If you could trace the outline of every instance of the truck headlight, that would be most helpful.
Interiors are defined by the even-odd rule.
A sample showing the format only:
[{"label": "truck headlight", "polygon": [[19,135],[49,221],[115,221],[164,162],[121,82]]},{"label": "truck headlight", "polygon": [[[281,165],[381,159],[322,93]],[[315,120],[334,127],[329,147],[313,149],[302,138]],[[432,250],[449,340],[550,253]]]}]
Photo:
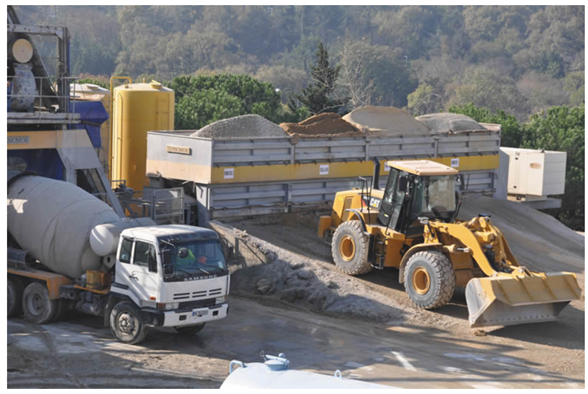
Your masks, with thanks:
[{"label": "truck headlight", "polygon": [[225,296],[220,297],[216,298],[216,300],[215,304],[221,304],[225,302],[226,302],[227,297]]},{"label": "truck headlight", "polygon": [[157,303],[157,309],[160,311],[170,310],[179,309],[179,303]]}]

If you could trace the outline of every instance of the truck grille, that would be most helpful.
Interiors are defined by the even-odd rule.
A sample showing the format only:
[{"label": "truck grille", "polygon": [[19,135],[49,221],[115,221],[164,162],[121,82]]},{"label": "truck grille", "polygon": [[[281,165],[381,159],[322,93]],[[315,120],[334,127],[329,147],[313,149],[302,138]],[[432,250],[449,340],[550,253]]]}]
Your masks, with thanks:
[{"label": "truck grille", "polygon": [[222,288],[216,288],[218,289],[205,290],[201,291],[197,291],[190,294],[189,292],[185,293],[177,293],[173,295],[173,300],[176,301],[195,299],[218,296],[222,294]]},{"label": "truck grille", "polygon": [[214,306],[216,302],[217,301],[213,298],[209,299],[199,300],[185,302],[181,302],[179,305],[179,309],[190,309],[206,307]]}]

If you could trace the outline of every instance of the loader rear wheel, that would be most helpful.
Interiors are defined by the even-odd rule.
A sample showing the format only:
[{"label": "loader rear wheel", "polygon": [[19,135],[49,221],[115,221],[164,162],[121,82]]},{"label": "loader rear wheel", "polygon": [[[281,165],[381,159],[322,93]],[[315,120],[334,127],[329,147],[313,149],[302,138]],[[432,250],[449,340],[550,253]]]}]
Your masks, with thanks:
[{"label": "loader rear wheel", "polygon": [[22,299],[22,305],[25,317],[28,321],[37,324],[45,324],[54,320],[58,311],[58,300],[50,300],[48,290],[44,284],[36,282],[31,283],[25,288]]},{"label": "loader rear wheel", "polygon": [[359,275],[369,273],[372,269],[372,265],[368,262],[369,244],[369,237],[363,231],[361,224],[358,220],[351,220],[341,224],[336,230],[333,236],[332,243],[332,253],[334,262],[339,270],[349,275]]},{"label": "loader rear wheel", "polygon": [[7,297],[8,307],[7,305],[8,313],[8,317],[18,316],[22,315],[23,311],[22,306],[22,299],[24,290],[24,286],[21,281],[17,278],[13,277],[9,277],[7,284],[8,292]]},{"label": "loader rear wheel", "polygon": [[415,253],[409,258],[404,273],[404,281],[405,289],[411,300],[417,307],[425,309],[433,309],[442,307],[450,301],[453,295],[455,284],[455,274],[450,260],[441,252],[432,250],[428,250]]}]

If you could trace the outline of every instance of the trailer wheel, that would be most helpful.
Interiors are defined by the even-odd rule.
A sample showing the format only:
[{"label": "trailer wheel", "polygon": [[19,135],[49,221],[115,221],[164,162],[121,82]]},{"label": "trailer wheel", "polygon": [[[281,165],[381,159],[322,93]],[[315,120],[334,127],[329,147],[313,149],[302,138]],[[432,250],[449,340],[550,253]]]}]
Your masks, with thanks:
[{"label": "trailer wheel", "polygon": [[450,260],[439,251],[431,250],[418,252],[411,256],[407,263],[404,275],[404,281],[405,289],[411,300],[417,307],[425,309],[433,309],[442,307],[450,301],[453,295],[455,284],[455,274]]},{"label": "trailer wheel", "polygon": [[26,287],[23,294],[22,302],[25,318],[29,321],[36,324],[45,324],[51,322],[55,318],[58,311],[58,300],[50,300],[48,290],[44,284],[36,282],[32,282]]},{"label": "trailer wheel", "polygon": [[147,336],[148,327],[140,322],[140,313],[137,307],[132,303],[128,301],[121,301],[113,307],[110,316],[110,326],[113,336],[120,342],[128,344],[138,344]]},{"label": "trailer wheel", "polygon": [[202,323],[200,324],[188,326],[177,326],[173,328],[182,336],[192,336],[196,334],[201,331],[204,327],[206,323]]},{"label": "trailer wheel", "polygon": [[18,316],[22,315],[23,311],[22,306],[22,299],[24,290],[24,286],[20,279],[13,277],[8,278],[7,286],[8,292],[7,296],[8,308],[8,317]]},{"label": "trailer wheel", "polygon": [[339,270],[349,275],[358,275],[365,274],[371,271],[373,267],[368,261],[369,245],[369,239],[362,229],[361,223],[357,220],[350,220],[339,225],[334,234],[332,240],[332,254],[334,262]]}]

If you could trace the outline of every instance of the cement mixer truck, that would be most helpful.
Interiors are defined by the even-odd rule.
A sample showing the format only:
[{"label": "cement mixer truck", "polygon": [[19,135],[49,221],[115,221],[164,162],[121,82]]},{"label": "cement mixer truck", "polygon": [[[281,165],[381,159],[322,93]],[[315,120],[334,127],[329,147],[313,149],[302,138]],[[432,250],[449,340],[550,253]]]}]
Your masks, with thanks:
[{"label": "cement mixer truck", "polygon": [[73,184],[37,176],[31,173],[9,174],[8,189],[8,316],[24,315],[25,319],[36,324],[45,324],[60,318],[70,310],[74,309],[90,315],[101,316],[117,341],[129,344],[137,344],[145,338],[149,327],[174,327],[181,335],[194,335],[202,329],[206,322],[225,318],[228,312],[227,298],[230,280],[223,248],[218,235],[212,230],[193,226],[177,225],[156,226],[149,218],[124,219],[117,216],[107,204]]}]

